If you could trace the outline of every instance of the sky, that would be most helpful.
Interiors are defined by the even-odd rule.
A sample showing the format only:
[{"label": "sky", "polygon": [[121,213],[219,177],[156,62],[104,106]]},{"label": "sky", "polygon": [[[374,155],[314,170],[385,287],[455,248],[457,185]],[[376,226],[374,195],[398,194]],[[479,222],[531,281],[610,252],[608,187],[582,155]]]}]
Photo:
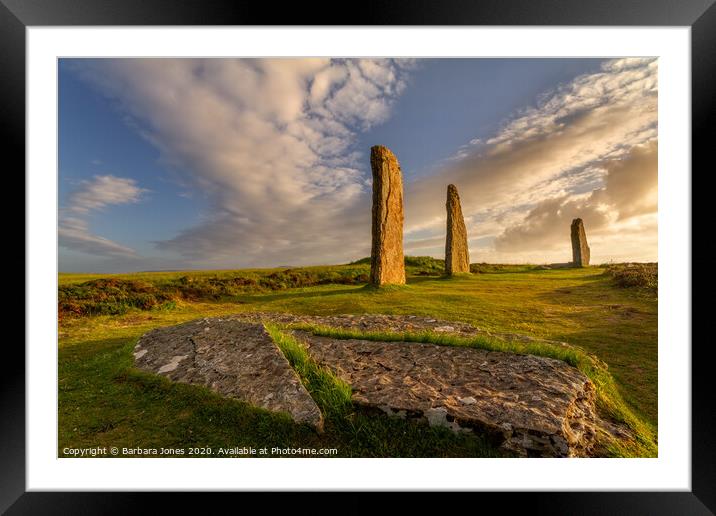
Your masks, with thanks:
[{"label": "sky", "polygon": [[59,63],[59,270],[65,272],[104,272],[292,266],[347,263],[370,255],[371,145],[389,146],[399,160],[403,174],[405,211],[404,243],[406,255],[444,257],[447,184],[457,185],[466,222],[471,263],[550,263],[571,261],[570,224],[578,216],[584,221],[592,262],[657,261],[657,59],[648,58],[590,59],[62,59]]}]

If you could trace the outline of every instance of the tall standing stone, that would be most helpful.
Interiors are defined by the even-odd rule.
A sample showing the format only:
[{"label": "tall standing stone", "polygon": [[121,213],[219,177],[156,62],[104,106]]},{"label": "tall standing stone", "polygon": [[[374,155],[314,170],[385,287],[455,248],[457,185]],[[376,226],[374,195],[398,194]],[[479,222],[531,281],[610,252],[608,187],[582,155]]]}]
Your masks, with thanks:
[{"label": "tall standing stone", "polygon": [[571,228],[571,237],[573,256],[573,265],[579,267],[585,267],[589,265],[590,257],[590,249],[587,243],[586,235],[583,222],[581,218],[577,218],[572,221]]},{"label": "tall standing stone", "polygon": [[455,273],[461,273],[470,272],[470,266],[466,227],[461,209],[460,199],[455,185],[451,184],[447,188],[447,200],[446,204],[447,214],[447,229],[445,259],[445,270],[446,274],[451,275]]},{"label": "tall standing stone", "polygon": [[396,157],[388,148],[379,145],[371,147],[371,166],[373,178],[372,231],[371,268],[370,280],[373,285],[378,286],[386,284],[405,284],[405,272],[403,248],[403,225],[404,221],[402,176],[400,166]]}]

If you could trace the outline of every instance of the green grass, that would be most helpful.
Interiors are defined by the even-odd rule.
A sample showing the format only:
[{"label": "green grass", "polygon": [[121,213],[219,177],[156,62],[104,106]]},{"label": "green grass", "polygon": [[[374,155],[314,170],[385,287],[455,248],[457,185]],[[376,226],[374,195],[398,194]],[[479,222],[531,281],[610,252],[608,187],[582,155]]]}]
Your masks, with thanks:
[{"label": "green grass", "polygon": [[410,342],[429,343],[438,345],[471,347],[493,351],[507,352],[550,357],[563,361],[573,366],[577,367],[581,360],[586,356],[584,352],[572,347],[563,347],[541,342],[522,342],[508,341],[488,336],[480,335],[468,338],[446,333],[437,333],[429,331],[412,332],[372,331],[362,331],[309,324],[290,324],[283,327],[310,332],[316,335],[340,339],[360,339],[387,342]]},{"label": "green grass", "polygon": [[[61,447],[79,444],[97,445],[118,440],[130,444],[235,443],[336,443],[342,456],[447,456],[480,456],[489,453],[484,445],[454,440],[452,435],[433,437],[433,429],[393,428],[426,444],[396,443],[382,425],[387,418],[359,416],[363,431],[335,427],[319,437],[293,425],[283,426],[283,419],[190,386],[177,385],[132,370],[131,346],[147,330],[199,318],[251,311],[266,311],[321,315],[377,313],[415,315],[470,323],[489,331],[526,334],[543,339],[566,341],[609,365],[592,377],[600,391],[600,408],[610,414],[622,413],[641,437],[657,434],[657,298],[648,288],[620,288],[602,267],[542,270],[532,266],[511,266],[453,278],[427,275],[430,269],[408,268],[408,284],[401,288],[371,289],[362,284],[322,284],[297,288],[242,290],[218,299],[180,299],[173,308],[146,310],[130,306],[123,314],[62,317],[59,327],[59,431]],[[183,277],[212,279],[268,275],[283,270],[150,273],[117,275],[111,277],[168,285]],[[60,287],[108,276],[60,275]],[[343,268],[356,270],[360,265],[306,268],[340,274]],[[634,454],[634,448],[613,451],[624,456]]]},{"label": "green grass", "polygon": [[105,446],[155,448],[228,447],[234,442],[239,445],[256,447],[278,445],[298,441],[311,443],[313,432],[293,423],[288,416],[274,414],[223,398],[205,388],[173,383],[161,377],[140,372],[132,368],[132,353],[134,338],[119,337],[99,340],[60,349],[59,366],[59,455],[64,457],[63,448]]},{"label": "green grass", "polygon": [[94,275],[60,275],[60,283],[58,291],[58,311],[61,317],[97,315],[116,315],[126,313],[132,309],[149,310],[174,309],[178,303],[184,302],[229,299],[243,293],[264,292],[327,284],[366,284],[369,270],[366,266],[351,267],[314,267],[294,269],[281,269],[187,273],[172,273],[111,275],[107,277],[98,277]]},{"label": "green grass", "polygon": [[[501,454],[485,439],[468,435],[455,436],[450,430],[382,416],[353,412],[350,405],[350,388],[305,360],[298,349],[292,357],[303,380],[325,414],[325,433],[319,435],[306,425],[295,425],[288,415],[271,413],[238,401],[222,398],[206,388],[170,382],[162,377],[141,372],[132,368],[132,352],[137,332],[120,332],[121,336],[61,347],[59,351],[59,456],[69,456],[63,452],[64,447],[176,448],[188,451],[193,447],[213,449],[212,457],[222,457],[216,453],[221,448],[336,448],[338,457],[495,457]],[[292,345],[289,337],[277,337],[287,351]]]},{"label": "green grass", "polygon": [[[446,429],[438,428],[430,428],[420,423],[391,418],[379,413],[367,414],[353,404],[351,398],[352,391],[350,386],[327,368],[318,364],[311,358],[303,344],[276,324],[265,324],[267,331],[299,376],[304,385],[321,410],[324,417],[324,425],[327,432],[340,435],[353,446],[367,437],[369,448],[381,450],[380,456],[402,456],[402,450],[392,444],[394,436],[401,436],[402,446],[410,448],[417,445],[424,450],[426,446],[432,449],[430,456],[459,456],[463,453],[478,457],[497,457],[506,455],[485,438],[468,435],[456,436]],[[419,443],[404,442],[406,438],[417,439]],[[357,452],[361,455],[366,454],[364,450]],[[421,453],[417,450],[413,453]],[[417,456],[411,454],[405,456]]]},{"label": "green grass", "polygon": [[281,331],[279,327],[268,323],[265,328],[299,376],[310,394],[321,410],[325,417],[333,420],[343,418],[352,411],[351,393],[351,386],[336,376],[326,367],[322,367],[312,360],[304,346],[293,337]]},{"label": "green grass", "polygon": [[[117,315],[126,313],[134,309],[143,310],[160,310],[173,309],[182,302],[231,300],[240,295],[323,285],[364,285],[369,281],[370,262],[370,258],[359,260],[346,266],[324,266],[293,268],[251,269],[236,271],[188,271],[100,275],[64,273],[59,274],[58,309],[61,318],[76,316]],[[405,257],[407,274],[429,276],[440,276],[444,269],[444,262],[430,257]]]}]

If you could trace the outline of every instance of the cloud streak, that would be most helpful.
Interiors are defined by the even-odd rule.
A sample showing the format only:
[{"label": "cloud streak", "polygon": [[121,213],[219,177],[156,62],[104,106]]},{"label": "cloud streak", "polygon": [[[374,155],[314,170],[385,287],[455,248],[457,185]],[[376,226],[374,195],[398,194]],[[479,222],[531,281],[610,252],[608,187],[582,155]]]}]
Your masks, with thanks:
[{"label": "cloud streak", "polygon": [[139,202],[143,193],[148,191],[139,187],[133,179],[116,177],[112,175],[95,175],[92,180],[83,181],[78,189],[70,194],[66,206],[60,210],[59,219],[58,235],[59,245],[68,249],[105,257],[136,257],[136,252],[130,248],[90,232],[88,219],[92,212],[100,211],[110,206],[135,203]]},{"label": "cloud streak", "polygon": [[[185,189],[209,202],[201,222],[155,244],[162,252],[203,268],[339,263],[367,255],[370,249],[370,183],[366,152],[355,150],[358,135],[389,119],[396,101],[409,85],[413,59],[120,59],[83,61],[76,65],[79,73],[117,103],[140,133],[160,151],[161,159]],[[444,246],[446,184],[455,183],[460,191],[474,261],[563,261],[569,258],[569,221],[578,215],[585,220],[594,260],[656,258],[657,62],[656,58],[606,60],[599,72],[582,75],[545,93],[513,115],[491,136],[473,140],[460,147],[431,174],[406,182],[406,251],[442,257]],[[133,184],[116,185],[111,193],[98,184],[96,192],[88,185],[71,197],[69,215],[61,225],[61,237],[67,246],[115,256],[132,251],[88,232],[87,215],[108,205],[131,201]]]},{"label": "cloud streak", "polygon": [[599,234],[610,229],[612,224],[634,217],[657,212],[656,178],[657,164],[657,142],[651,142],[643,146],[634,147],[630,153],[623,158],[613,160],[604,164],[606,175],[604,179],[604,187],[595,190],[587,196],[573,196],[565,195],[548,199],[537,204],[520,223],[509,227],[495,239],[495,250],[505,252],[526,251],[532,249],[549,249],[563,246],[571,220],[581,217],[591,234]]},{"label": "cloud streak", "polygon": [[[621,59],[606,62],[599,73],[583,75],[542,95],[536,105],[524,109],[506,122],[493,137],[483,140],[475,140],[460,148],[437,173],[414,182],[406,188],[407,236],[419,234],[422,239],[444,232],[445,213],[436,197],[449,182],[458,185],[471,238],[484,244],[470,251],[474,259],[489,261],[556,261],[567,258],[570,217],[582,216],[589,231],[597,229],[605,232],[610,225],[626,218],[656,213],[657,63],[656,59]],[[619,248],[616,226],[607,245],[593,254],[596,259],[623,256],[613,251]],[[656,231],[648,232],[648,250],[639,257],[655,259]]]},{"label": "cloud streak", "polygon": [[362,161],[364,156],[352,150],[358,133],[386,120],[393,104],[407,84],[411,60],[267,59],[160,59],[121,59],[82,63],[81,73],[108,95],[118,100],[123,109],[137,122],[143,135],[161,151],[161,159],[172,168],[187,188],[204,193],[211,207],[203,222],[157,244],[160,250],[176,253],[204,266],[241,266],[307,263],[348,259],[366,251],[369,240],[369,218],[365,208],[369,186]]}]

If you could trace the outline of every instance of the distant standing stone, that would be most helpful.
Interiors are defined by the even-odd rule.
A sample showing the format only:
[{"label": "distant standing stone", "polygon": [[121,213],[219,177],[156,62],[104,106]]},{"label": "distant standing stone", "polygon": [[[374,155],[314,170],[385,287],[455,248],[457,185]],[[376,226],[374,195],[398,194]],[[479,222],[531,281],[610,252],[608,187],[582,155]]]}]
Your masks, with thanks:
[{"label": "distant standing stone", "polygon": [[376,286],[387,284],[405,284],[405,272],[403,246],[403,225],[404,221],[402,176],[400,166],[396,157],[388,148],[379,145],[371,147],[371,165],[373,180],[372,229],[371,272],[370,279],[371,283]]},{"label": "distant standing stone", "polygon": [[571,237],[573,256],[573,265],[579,267],[585,267],[589,265],[590,257],[590,249],[587,243],[586,235],[583,222],[581,218],[577,218],[572,221],[571,228]]},{"label": "distant standing stone", "polygon": [[455,185],[451,184],[447,188],[447,200],[446,204],[447,212],[447,229],[445,259],[445,270],[446,274],[451,275],[455,273],[470,273],[469,253],[467,241],[467,234],[463,216],[461,209],[460,199]]}]

